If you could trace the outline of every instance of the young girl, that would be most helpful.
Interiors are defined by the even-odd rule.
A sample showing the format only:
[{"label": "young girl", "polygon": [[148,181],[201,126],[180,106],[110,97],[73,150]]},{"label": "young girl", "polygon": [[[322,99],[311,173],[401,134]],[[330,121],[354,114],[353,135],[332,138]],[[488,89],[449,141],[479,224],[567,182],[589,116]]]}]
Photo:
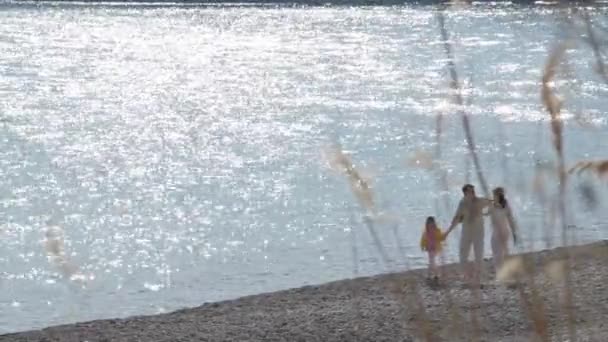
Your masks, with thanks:
[{"label": "young girl", "polygon": [[438,275],[437,268],[435,260],[436,256],[441,252],[442,248],[442,244],[446,237],[441,230],[437,225],[433,216],[427,217],[424,231],[422,235],[420,244],[422,250],[428,252],[429,262],[429,280],[432,276],[433,280],[438,280]]}]

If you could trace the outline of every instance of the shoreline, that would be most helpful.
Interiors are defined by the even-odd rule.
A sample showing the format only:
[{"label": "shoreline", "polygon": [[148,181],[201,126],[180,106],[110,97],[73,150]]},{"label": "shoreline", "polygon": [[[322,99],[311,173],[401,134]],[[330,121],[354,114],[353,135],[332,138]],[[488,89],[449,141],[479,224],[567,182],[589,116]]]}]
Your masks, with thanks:
[{"label": "shoreline", "polygon": [[[188,0],[154,0],[150,1],[142,0],[43,0],[39,1],[33,0],[8,0],[1,5],[32,5],[38,7],[53,6],[51,7],[64,6],[81,7],[79,6],[124,7],[157,8],[170,7],[195,8],[202,7],[240,7],[280,8],[333,7],[382,7],[405,6],[426,6],[449,5],[451,0],[224,0],[210,1]],[[605,7],[607,3],[592,1],[578,0],[563,2],[555,0],[480,0],[468,2],[472,6],[487,5],[492,7],[503,6],[549,7],[570,6],[578,6],[582,5],[598,7]]]},{"label": "shoreline", "polygon": [[[522,296],[534,294],[528,283],[516,289],[494,283],[490,260],[484,260],[484,286],[480,291],[468,289],[459,279],[459,266],[455,264],[442,265],[442,285],[437,288],[424,283],[426,268],[334,281],[328,283],[248,296],[155,315],[89,321],[1,335],[0,342],[41,341],[192,341],[351,341],[355,340],[400,341],[416,341],[424,337],[420,327],[428,324],[432,325],[438,341],[468,341],[471,337],[461,326],[473,315],[477,316],[481,327],[478,332],[481,341],[514,341],[529,340],[533,330],[529,316],[522,308]],[[608,325],[604,326],[603,317],[608,316],[608,270],[605,266],[608,256],[608,239],[592,243],[519,254],[527,268],[538,266],[564,258],[565,252],[571,255],[575,319],[580,341],[603,341],[601,336],[608,334]],[[533,277],[535,286],[540,286],[549,333],[566,338],[563,308],[559,302],[563,288],[541,270]],[[477,305],[470,300],[473,295],[480,297]],[[462,335],[455,339],[454,331]],[[425,310],[419,311],[421,301]]]}]

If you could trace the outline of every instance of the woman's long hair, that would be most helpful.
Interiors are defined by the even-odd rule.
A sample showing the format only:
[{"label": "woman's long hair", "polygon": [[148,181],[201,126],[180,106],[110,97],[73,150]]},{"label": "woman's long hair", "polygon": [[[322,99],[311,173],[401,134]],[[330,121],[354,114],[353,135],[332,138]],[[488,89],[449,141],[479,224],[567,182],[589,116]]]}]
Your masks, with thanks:
[{"label": "woman's long hair", "polygon": [[508,202],[505,195],[504,189],[502,187],[498,187],[494,189],[493,192],[495,196],[498,200],[498,204],[499,204],[501,208],[506,208],[508,204]]}]

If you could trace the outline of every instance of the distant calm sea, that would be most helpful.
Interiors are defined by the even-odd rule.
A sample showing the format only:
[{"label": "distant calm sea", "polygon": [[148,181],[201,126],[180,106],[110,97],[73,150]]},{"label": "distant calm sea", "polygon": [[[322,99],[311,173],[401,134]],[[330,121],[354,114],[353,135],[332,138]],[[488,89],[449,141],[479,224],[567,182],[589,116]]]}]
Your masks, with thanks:
[{"label": "distant calm sea", "polygon": [[[435,215],[446,226],[467,176],[466,150],[460,122],[448,100],[445,61],[433,7],[329,8],[211,7],[6,3],[0,4],[0,225],[0,333],[76,321],[162,312],[202,303],[354,276],[353,240],[356,244],[358,275],[426,265],[418,243],[424,216]],[[554,161],[546,113],[539,100],[541,71],[551,47],[563,36],[563,13],[544,7],[476,6],[450,13],[447,18],[461,78],[465,81],[482,165],[491,185],[505,185],[522,227],[525,250],[544,248],[543,211],[532,191],[535,160]],[[608,134],[606,116],[608,86],[593,74],[590,49],[582,45],[568,54],[568,73],[578,78],[564,91],[566,115],[584,114],[591,128],[568,121],[565,134],[568,164],[580,159],[607,157]],[[381,262],[344,177],[329,170],[321,151],[336,140],[352,153],[356,163],[372,180],[379,207],[391,217],[376,226],[394,262],[387,266]],[[581,242],[608,237],[606,201],[593,211],[583,205],[578,194],[579,177],[570,183],[570,230]],[[441,199],[434,172],[411,166],[407,159],[433,151],[436,114],[446,113],[442,143],[450,190]],[[66,260],[80,271],[84,279],[66,280],[46,252],[54,249],[44,239],[49,224],[63,237]],[[448,260],[454,260],[459,231],[448,241]],[[547,179],[547,192],[555,194],[554,180]],[[560,243],[560,231],[548,231]],[[601,11],[596,10],[593,18],[602,22]]]}]

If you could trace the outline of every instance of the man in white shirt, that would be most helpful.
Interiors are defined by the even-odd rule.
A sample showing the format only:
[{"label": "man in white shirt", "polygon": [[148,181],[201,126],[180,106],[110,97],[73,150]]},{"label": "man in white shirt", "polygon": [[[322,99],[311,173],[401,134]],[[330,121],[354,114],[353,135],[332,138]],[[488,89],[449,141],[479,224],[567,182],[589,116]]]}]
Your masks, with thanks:
[{"label": "man in white shirt", "polygon": [[[476,197],[474,185],[467,184],[462,187],[463,197],[459,204],[450,226],[446,233],[447,236],[459,223],[462,223],[462,233],[460,238],[459,253],[460,263],[464,268],[466,281],[470,281],[473,276],[476,282],[481,281],[481,274],[483,258],[484,236],[484,228],[483,209],[491,203],[491,200],[484,198]],[[475,259],[474,267],[472,270],[468,260],[471,248],[473,247]]]}]

